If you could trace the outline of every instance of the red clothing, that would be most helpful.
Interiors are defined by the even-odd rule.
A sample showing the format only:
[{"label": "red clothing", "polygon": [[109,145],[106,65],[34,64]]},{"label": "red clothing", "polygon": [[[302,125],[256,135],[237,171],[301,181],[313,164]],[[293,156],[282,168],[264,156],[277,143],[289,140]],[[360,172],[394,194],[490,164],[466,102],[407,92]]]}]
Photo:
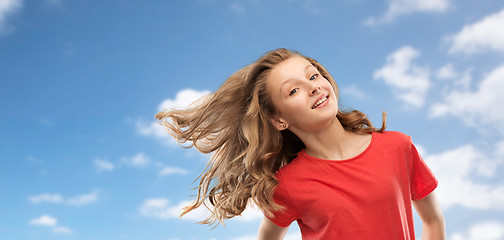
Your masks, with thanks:
[{"label": "red clothing", "polygon": [[336,161],[320,159],[308,156],[303,149],[291,163],[281,168],[276,174],[279,184],[274,194],[274,200],[287,209],[275,213],[270,220],[279,226],[287,227],[296,219],[300,227],[303,239],[356,239],[360,240],[367,239],[389,240],[396,239],[415,239],[412,212],[412,200],[418,200],[423,198],[433,191],[437,186],[437,181],[415,148],[410,137],[398,132],[385,132],[383,133],[372,133],[372,140],[368,147],[359,155],[349,159]]}]

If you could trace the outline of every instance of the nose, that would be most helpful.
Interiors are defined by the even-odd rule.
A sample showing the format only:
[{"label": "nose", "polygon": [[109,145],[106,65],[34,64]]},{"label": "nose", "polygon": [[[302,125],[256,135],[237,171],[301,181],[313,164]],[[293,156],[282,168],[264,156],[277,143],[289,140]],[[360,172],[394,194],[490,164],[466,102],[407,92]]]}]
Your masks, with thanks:
[{"label": "nose", "polygon": [[313,86],[314,89],[311,91],[312,96],[313,95],[319,91],[320,91],[320,86]]}]

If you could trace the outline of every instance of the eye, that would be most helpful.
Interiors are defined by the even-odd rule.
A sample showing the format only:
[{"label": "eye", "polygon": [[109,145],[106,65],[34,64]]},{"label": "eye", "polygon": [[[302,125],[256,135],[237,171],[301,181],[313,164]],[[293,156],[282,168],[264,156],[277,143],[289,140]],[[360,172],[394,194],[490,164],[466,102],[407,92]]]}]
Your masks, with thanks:
[{"label": "eye", "polygon": [[310,81],[313,80],[315,80],[318,76],[320,74],[315,74],[310,77]]},{"label": "eye", "polygon": [[293,88],[289,94],[289,96],[290,96],[296,93],[298,89],[296,87],[294,90]]}]

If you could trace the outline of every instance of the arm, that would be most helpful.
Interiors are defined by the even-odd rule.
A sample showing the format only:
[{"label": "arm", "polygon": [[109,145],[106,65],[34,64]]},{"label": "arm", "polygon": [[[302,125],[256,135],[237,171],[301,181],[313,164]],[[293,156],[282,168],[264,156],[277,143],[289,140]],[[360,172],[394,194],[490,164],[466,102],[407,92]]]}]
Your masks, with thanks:
[{"label": "arm", "polygon": [[287,232],[289,228],[290,227],[280,227],[275,224],[270,220],[268,218],[264,217],[260,225],[258,232],[258,240],[279,240],[283,239]]},{"label": "arm", "polygon": [[434,191],[424,198],[419,200],[413,201],[414,206],[416,211],[422,220],[423,223],[422,240],[445,240],[446,238],[445,226],[444,217],[442,213],[436,197]]}]

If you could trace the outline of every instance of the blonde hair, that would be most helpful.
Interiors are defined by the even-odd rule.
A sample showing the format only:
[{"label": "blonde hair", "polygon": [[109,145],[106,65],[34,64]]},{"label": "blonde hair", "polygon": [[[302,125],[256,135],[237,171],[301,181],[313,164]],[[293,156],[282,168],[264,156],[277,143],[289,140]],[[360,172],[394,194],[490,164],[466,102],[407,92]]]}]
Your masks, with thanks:
[{"label": "blonde hair", "polygon": [[[272,124],[270,118],[276,111],[266,90],[266,80],[271,69],[279,63],[293,56],[300,56],[308,60],[333,87],[338,97],[339,91],[335,81],[325,68],[315,60],[304,56],[297,52],[281,48],[266,53],[255,62],[235,72],[214,93],[207,96],[194,105],[184,109],[172,109],[160,112],[156,116],[178,142],[183,143],[190,142],[189,148],[193,146],[203,153],[214,153],[204,172],[200,176],[196,200],[186,207],[182,215],[203,205],[212,212],[211,216],[199,222],[205,224],[224,223],[223,220],[238,216],[245,210],[250,199],[268,216],[284,207],[274,203],[273,194],[278,182],[274,175],[283,165],[290,163],[305,146],[299,138],[288,130],[278,131]],[[346,112],[338,110],[337,117],[346,131],[357,132],[384,132],[386,123],[386,116],[383,112],[383,121],[381,129],[376,129],[364,113],[357,110]]]}]

